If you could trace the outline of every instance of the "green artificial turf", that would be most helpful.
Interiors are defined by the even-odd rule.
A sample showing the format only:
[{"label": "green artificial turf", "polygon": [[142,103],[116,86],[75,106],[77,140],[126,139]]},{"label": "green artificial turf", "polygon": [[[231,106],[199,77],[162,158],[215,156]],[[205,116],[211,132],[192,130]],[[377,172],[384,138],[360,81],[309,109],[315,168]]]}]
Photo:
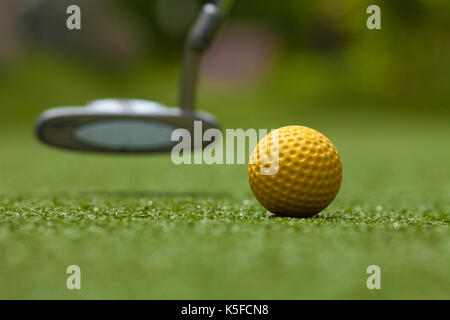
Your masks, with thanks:
[{"label": "green artificial turf", "polygon": [[[20,100],[17,104],[16,120],[3,124],[0,132],[0,298],[34,298],[237,299],[390,299],[401,298],[450,299],[450,237],[449,226],[450,200],[450,131],[446,117],[433,115],[424,116],[406,112],[369,111],[362,109],[341,111],[339,107],[303,107],[289,99],[283,100],[264,86],[244,93],[235,88],[236,95],[211,91],[200,98],[208,110],[216,114],[225,128],[245,127],[268,128],[292,124],[308,125],[324,133],[335,143],[342,157],[344,172],[343,185],[335,202],[318,216],[308,219],[278,218],[265,211],[255,200],[248,185],[246,165],[173,165],[168,155],[148,156],[121,156],[86,154],[56,150],[38,143],[31,133],[33,112],[45,108],[49,98],[37,91],[24,96],[22,100],[43,96],[20,123]],[[81,266],[82,290],[66,290],[66,267],[73,264]],[[370,265],[381,266],[381,290],[368,290],[366,268]],[[85,77],[71,85],[81,90],[96,81]],[[124,89],[118,95],[133,95],[131,89]],[[82,100],[68,95],[66,103]],[[167,98],[170,93],[171,83],[167,80]],[[12,104],[19,95],[10,94]]]}]

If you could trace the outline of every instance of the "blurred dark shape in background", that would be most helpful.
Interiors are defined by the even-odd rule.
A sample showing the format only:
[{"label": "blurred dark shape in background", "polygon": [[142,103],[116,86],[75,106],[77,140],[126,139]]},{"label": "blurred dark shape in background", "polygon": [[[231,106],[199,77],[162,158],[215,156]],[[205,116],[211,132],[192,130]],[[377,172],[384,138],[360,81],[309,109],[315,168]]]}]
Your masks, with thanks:
[{"label": "blurred dark shape in background", "polygon": [[4,0],[0,2],[0,67],[2,61],[18,53],[19,48],[18,47],[20,42],[19,39],[20,35],[19,35],[21,26],[20,23],[20,17],[25,7],[20,1],[8,0]]},{"label": "blurred dark shape in background", "polygon": [[[147,1],[143,3],[136,1],[98,0],[94,1],[86,0],[3,0],[0,6],[1,27],[2,43],[0,47],[0,59],[13,55],[12,49],[21,43],[59,51],[64,54],[94,59],[96,63],[110,63],[109,68],[123,68],[118,62],[123,63],[150,54],[162,56],[173,56],[173,49],[181,47],[184,38],[200,7],[201,3],[196,0],[169,0]],[[68,15],[66,11],[67,7],[74,4],[81,8],[82,22],[82,31],[78,32],[69,31],[65,26]]]},{"label": "blurred dark shape in background", "polygon": [[[174,49],[182,48],[184,38],[201,5],[208,1],[194,0],[40,0],[33,1],[20,0],[3,0],[1,4],[2,25],[1,32],[5,34],[4,38],[17,38],[22,26],[26,27],[26,40],[54,47],[67,47],[72,50],[83,51],[93,50],[92,46],[101,51],[101,46],[111,49],[101,53],[105,56],[119,54],[123,51],[136,51],[138,47],[143,48],[152,53],[172,57]],[[236,0],[228,19],[229,23],[238,22],[248,24],[263,25],[279,37],[288,50],[304,50],[320,52],[331,52],[347,50],[358,45],[365,38],[373,38],[377,32],[367,30],[365,23],[368,16],[365,11],[372,2],[352,0],[343,2],[335,0],[306,1],[286,0],[282,2],[249,0],[243,1]],[[406,44],[424,33],[448,41],[450,22],[450,2],[443,0],[430,1],[422,0],[398,0],[394,1],[379,1],[382,8],[382,39],[378,39],[374,45],[380,41],[388,43],[393,40],[401,44]],[[83,32],[70,33],[64,28],[67,15],[65,11],[69,4],[78,4],[82,9],[82,18]],[[429,37],[423,37],[421,41],[428,41]]]},{"label": "blurred dark shape in background", "polygon": [[[147,46],[149,37],[146,33],[145,23],[139,19],[134,13],[125,10],[121,10],[110,1],[106,0],[80,0],[76,1],[68,0],[41,0],[28,9],[23,17],[23,22],[27,39],[35,44],[62,51],[66,54],[92,58],[98,61],[122,67],[121,63],[137,58],[146,52],[145,46]],[[65,27],[67,18],[66,7],[75,3],[81,7],[82,30],[69,32]]]},{"label": "blurred dark shape in background", "polygon": [[220,33],[212,49],[206,54],[203,66],[203,72],[205,81],[226,84],[240,84],[255,81],[266,73],[274,63],[279,51],[279,44],[278,37],[269,29],[264,26],[236,24],[230,25],[225,26]]},{"label": "blurred dark shape in background", "polygon": [[154,11],[154,16],[152,20],[155,20],[157,26],[160,32],[169,36],[177,38],[183,37],[200,9],[200,3],[196,0],[159,0],[154,3],[154,9],[148,12]]}]

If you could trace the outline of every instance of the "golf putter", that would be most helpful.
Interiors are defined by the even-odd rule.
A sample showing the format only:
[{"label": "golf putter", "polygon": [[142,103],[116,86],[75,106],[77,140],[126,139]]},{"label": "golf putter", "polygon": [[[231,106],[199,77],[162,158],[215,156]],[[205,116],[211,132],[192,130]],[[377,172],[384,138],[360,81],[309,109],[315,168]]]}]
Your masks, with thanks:
[{"label": "golf putter", "polygon": [[35,128],[37,137],[43,142],[54,147],[83,151],[119,153],[141,153],[170,152],[179,141],[171,141],[172,132],[177,129],[186,129],[190,133],[193,149],[200,149],[213,142],[204,142],[200,145],[194,144],[194,121],[201,121],[203,132],[212,128],[218,128],[218,124],[213,116],[208,113],[195,110],[195,96],[197,88],[199,66],[204,53],[210,46],[224,18],[223,10],[224,1],[214,1],[203,6],[187,37],[182,68],[178,102],[178,107],[168,107],[153,101],[130,99],[106,99],[93,101],[82,107],[63,107],[48,109],[37,119]]}]

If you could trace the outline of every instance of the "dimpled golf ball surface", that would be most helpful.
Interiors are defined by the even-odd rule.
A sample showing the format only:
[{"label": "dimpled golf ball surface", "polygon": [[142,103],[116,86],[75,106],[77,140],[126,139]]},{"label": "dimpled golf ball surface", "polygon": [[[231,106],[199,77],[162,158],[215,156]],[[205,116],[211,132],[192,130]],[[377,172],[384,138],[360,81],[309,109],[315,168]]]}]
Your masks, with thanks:
[{"label": "dimpled golf ball surface", "polygon": [[[328,138],[317,131],[307,127],[299,126],[288,126],[272,131],[260,141],[251,154],[248,169],[248,177],[251,188],[257,200],[269,211],[279,216],[310,217],[325,209],[336,197],[342,182],[342,164],[337,150]],[[272,157],[272,152],[278,152],[278,170],[273,172],[264,171],[276,167],[276,157]],[[271,174],[261,174],[262,172]]]}]

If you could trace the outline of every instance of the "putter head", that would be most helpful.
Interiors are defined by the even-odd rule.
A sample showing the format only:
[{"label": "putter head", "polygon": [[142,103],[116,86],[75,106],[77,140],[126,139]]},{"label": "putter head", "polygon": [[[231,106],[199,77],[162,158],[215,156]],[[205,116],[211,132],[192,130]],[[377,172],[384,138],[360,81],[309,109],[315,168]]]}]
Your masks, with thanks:
[{"label": "putter head", "polygon": [[[106,99],[91,102],[85,107],[66,107],[49,109],[40,116],[36,123],[36,134],[42,142],[60,148],[83,151],[122,153],[141,153],[170,152],[175,145],[181,140],[172,141],[172,132],[177,129],[186,129],[185,133],[189,132],[190,136],[192,149],[200,149],[211,143],[211,142],[194,143],[194,125],[194,121],[201,121],[201,132],[195,132],[198,135],[209,129],[218,127],[214,117],[205,112],[183,110],[178,108],[169,108],[155,102],[142,100],[130,100]],[[183,135],[183,139],[190,138]]]},{"label": "putter head", "polygon": [[[213,142],[204,142],[202,138],[206,130],[219,127],[214,119],[209,113],[194,111],[196,88],[200,62],[203,54],[210,46],[223,20],[222,8],[225,2],[221,0],[216,0],[203,6],[189,34],[186,44],[185,55],[181,77],[180,94],[178,108],[168,108],[162,105],[151,101],[110,99],[94,101],[84,107],[67,107],[50,109],[44,112],[37,121],[36,128],[36,133],[39,139],[45,143],[56,147],[84,151],[110,152],[117,153],[138,153],[169,152],[178,142],[171,139],[174,129],[186,129],[177,138],[184,141],[189,133],[191,150],[203,148]],[[201,121],[201,130],[193,126],[197,121]]]}]

